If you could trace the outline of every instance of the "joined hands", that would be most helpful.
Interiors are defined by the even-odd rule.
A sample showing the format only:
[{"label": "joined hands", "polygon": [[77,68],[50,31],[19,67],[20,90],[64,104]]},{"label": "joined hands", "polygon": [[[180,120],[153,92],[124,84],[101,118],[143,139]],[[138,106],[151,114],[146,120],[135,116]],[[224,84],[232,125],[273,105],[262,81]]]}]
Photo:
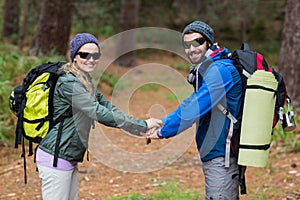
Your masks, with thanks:
[{"label": "joined hands", "polygon": [[160,129],[163,125],[162,121],[158,119],[152,118],[148,118],[150,119],[146,120],[147,125],[148,129],[146,133],[146,144],[147,144],[151,143],[151,139],[159,139],[162,137],[159,137],[160,131]]}]

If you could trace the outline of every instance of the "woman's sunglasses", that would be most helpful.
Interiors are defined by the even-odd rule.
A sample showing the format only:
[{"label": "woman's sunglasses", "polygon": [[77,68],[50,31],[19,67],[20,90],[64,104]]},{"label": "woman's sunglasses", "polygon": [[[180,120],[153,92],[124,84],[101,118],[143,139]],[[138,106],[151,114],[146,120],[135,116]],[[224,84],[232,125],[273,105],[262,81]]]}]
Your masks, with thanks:
[{"label": "woman's sunglasses", "polygon": [[89,60],[91,57],[95,60],[98,60],[99,59],[101,55],[100,53],[96,53],[82,52],[77,52],[76,54],[80,56],[80,58]]},{"label": "woman's sunglasses", "polygon": [[202,36],[201,38],[197,38],[193,40],[189,41],[183,41],[183,45],[185,49],[189,49],[191,45],[194,47],[198,47],[202,45],[206,41]]}]

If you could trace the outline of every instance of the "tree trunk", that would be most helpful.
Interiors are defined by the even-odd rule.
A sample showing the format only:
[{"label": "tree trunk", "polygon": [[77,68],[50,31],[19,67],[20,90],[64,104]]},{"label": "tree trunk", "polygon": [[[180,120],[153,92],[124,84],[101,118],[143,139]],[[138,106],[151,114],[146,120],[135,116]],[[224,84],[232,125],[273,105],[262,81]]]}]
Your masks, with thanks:
[{"label": "tree trunk", "polygon": [[126,66],[127,67],[136,65],[136,55],[135,51],[132,51],[128,52],[128,50],[134,50],[136,45],[136,37],[134,31],[131,31],[131,34],[121,33],[124,31],[132,29],[137,28],[138,22],[138,17],[139,1],[137,0],[122,0],[122,6],[120,24],[120,30],[121,34],[120,37],[120,41],[118,42],[119,46],[117,53],[117,54],[121,56],[117,59],[117,63],[122,66]]},{"label": "tree trunk", "polygon": [[44,0],[43,3],[42,9],[38,23],[36,32],[33,39],[31,47],[28,54],[37,56],[40,55],[49,55],[56,54],[65,55],[68,47],[68,44],[71,27],[72,17],[73,4],[73,0]]},{"label": "tree trunk", "polygon": [[42,6],[43,1],[42,3],[40,0],[26,0],[25,6],[24,4],[22,8],[23,10],[23,12],[21,18],[20,29],[19,34],[18,45],[21,51],[22,51],[25,46],[28,46],[27,42],[26,37],[28,33],[28,28],[36,25],[39,17],[39,12],[35,12],[38,11],[40,11]]},{"label": "tree trunk", "polygon": [[241,19],[240,27],[241,33],[241,37],[243,42],[246,42],[247,40],[247,25],[244,17],[243,19]]},{"label": "tree trunk", "polygon": [[199,14],[204,13],[206,12],[206,5],[204,0],[196,0],[196,6],[197,14],[201,15]]},{"label": "tree trunk", "polygon": [[22,24],[19,36],[18,45],[21,51],[22,51],[23,47],[24,47],[24,43],[25,35],[27,31],[28,25],[29,9],[30,3],[28,3],[23,6],[25,6],[24,11]]},{"label": "tree trunk", "polygon": [[294,103],[292,104],[299,106],[300,104],[300,93],[299,89],[300,75],[300,20],[300,1],[288,0],[286,5],[285,12],[285,19],[283,31],[281,49],[279,61],[279,71],[284,77],[289,95],[292,99]]},{"label": "tree trunk", "polygon": [[4,9],[3,24],[3,28],[2,37],[10,39],[12,43],[17,44],[19,31],[19,27],[20,7],[20,0],[5,0]]}]

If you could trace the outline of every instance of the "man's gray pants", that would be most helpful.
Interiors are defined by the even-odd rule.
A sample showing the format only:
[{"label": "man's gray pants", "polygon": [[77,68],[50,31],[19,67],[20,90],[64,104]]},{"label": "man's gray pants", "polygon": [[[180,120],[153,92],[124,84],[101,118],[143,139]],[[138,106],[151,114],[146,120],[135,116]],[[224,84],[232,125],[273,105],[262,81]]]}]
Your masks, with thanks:
[{"label": "man's gray pants", "polygon": [[219,157],[203,163],[203,171],[205,178],[205,182],[206,200],[235,200],[239,199],[239,189],[238,174],[239,172],[235,157],[230,159],[230,168],[225,168],[225,157]]}]

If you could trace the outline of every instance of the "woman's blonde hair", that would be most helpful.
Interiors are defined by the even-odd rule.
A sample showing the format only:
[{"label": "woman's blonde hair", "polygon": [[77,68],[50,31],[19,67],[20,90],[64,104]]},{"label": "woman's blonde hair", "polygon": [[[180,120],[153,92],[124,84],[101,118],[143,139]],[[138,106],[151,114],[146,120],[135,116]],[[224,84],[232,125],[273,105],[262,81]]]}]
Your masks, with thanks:
[{"label": "woman's blonde hair", "polygon": [[67,63],[64,65],[63,65],[61,69],[65,72],[67,73],[71,73],[76,76],[79,80],[84,86],[89,93],[95,98],[96,98],[94,89],[92,83],[91,78],[89,74],[81,70],[76,66],[76,62],[71,62],[73,63]]}]

